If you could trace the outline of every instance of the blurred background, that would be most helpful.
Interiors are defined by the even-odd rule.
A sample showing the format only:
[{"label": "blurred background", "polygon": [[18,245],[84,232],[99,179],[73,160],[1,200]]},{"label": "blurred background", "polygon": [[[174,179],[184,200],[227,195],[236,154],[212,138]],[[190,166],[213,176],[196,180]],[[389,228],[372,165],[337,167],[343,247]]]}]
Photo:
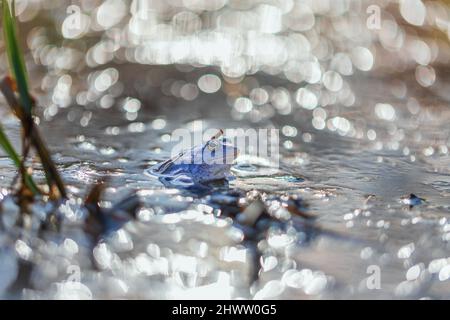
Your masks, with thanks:
[{"label": "blurred background", "polygon": [[[34,82],[36,89],[48,96],[41,103],[46,106],[45,115],[50,118],[61,109],[73,104],[107,109],[114,105],[125,89],[135,90],[139,98],[148,98],[151,94],[155,107],[170,99],[193,101],[203,94],[210,94],[220,91],[225,94],[234,118],[248,118],[254,123],[273,114],[288,115],[299,109],[313,110],[338,105],[344,107],[342,112],[357,110],[360,104],[371,104],[358,99],[353,82],[362,77],[374,77],[386,79],[389,83],[387,95],[404,100],[411,110],[416,111],[421,95],[430,94],[443,101],[447,100],[445,72],[450,53],[449,40],[449,7],[445,1],[331,1],[327,0],[311,1],[282,0],[278,1],[172,0],[168,1],[124,0],[92,1],[58,1],[16,0],[16,10],[21,26],[21,36],[27,50],[29,69],[36,74],[45,73],[41,80]],[[379,116],[391,120],[392,109],[382,104],[376,109]],[[319,130],[330,127],[323,117],[317,117],[312,126]],[[6,72],[6,60],[2,53],[2,71]],[[355,130],[348,130],[352,136]]]},{"label": "blurred background", "polygon": [[[142,170],[171,154],[171,130],[182,127],[195,131],[201,122],[207,127],[276,128],[280,130],[282,162],[289,173],[270,170],[255,159],[233,171],[239,177],[232,187],[278,194],[299,194],[307,201],[322,226],[371,242],[349,243],[322,237],[296,244],[300,232],[272,231],[264,245],[260,283],[251,290],[238,280],[245,271],[245,260],[230,267],[230,257],[210,257],[208,252],[220,250],[225,244],[212,237],[210,231],[175,220],[166,221],[168,239],[134,229],[128,231],[135,244],[128,252],[130,261],[116,255],[124,263],[120,268],[112,263],[104,268],[114,275],[90,277],[87,286],[94,297],[171,298],[175,297],[318,298],[449,298],[450,270],[447,244],[450,239],[449,203],[450,91],[450,5],[450,1],[392,0],[105,0],[56,1],[46,0],[16,0],[16,12],[32,88],[39,102],[36,116],[72,194],[79,196],[86,194],[85,186],[105,175],[112,177],[106,201],[133,190],[139,190],[149,208],[144,216],[152,223],[151,217],[194,207],[201,211],[193,199],[142,178]],[[55,274],[36,284],[36,291],[29,291],[27,298],[60,297],[69,292],[47,289],[58,278]],[[10,135],[18,142],[17,124],[0,96],[0,116]],[[364,286],[369,265],[381,266],[382,286],[378,291]],[[427,205],[406,211],[399,199],[410,192],[428,199]],[[7,188],[15,173],[7,158],[0,158],[0,185]],[[6,75],[8,66],[3,44],[0,40],[0,75]],[[171,265],[187,264],[192,268],[163,272],[162,257]],[[149,287],[157,285],[159,291],[150,290],[137,280],[144,275]],[[124,282],[128,289],[124,290],[115,282],[105,289],[111,278]],[[179,271],[183,276],[177,285],[169,281]]]}]

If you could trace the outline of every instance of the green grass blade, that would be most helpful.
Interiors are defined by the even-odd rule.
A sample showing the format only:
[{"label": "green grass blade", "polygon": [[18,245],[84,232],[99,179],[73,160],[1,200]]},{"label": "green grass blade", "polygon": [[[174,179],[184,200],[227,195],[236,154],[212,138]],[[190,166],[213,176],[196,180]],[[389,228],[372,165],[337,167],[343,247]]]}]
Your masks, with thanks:
[{"label": "green grass blade", "polygon": [[24,60],[24,58],[17,40],[17,31],[15,23],[14,10],[14,1],[12,1],[12,8],[10,8],[7,0],[2,0],[2,8],[3,16],[2,14],[4,38],[7,54],[11,72],[11,75],[15,80],[17,84],[17,88],[20,95],[21,104],[28,115],[31,115],[33,103],[32,99],[29,93],[29,89],[28,85],[26,67]]},{"label": "green grass blade", "polygon": [[[16,167],[20,169],[21,165],[21,161],[18,154],[16,152],[6,135],[1,125],[0,126],[0,145],[7,155],[13,162]],[[40,193],[39,189],[32,179],[30,175],[26,174],[25,175],[25,182],[32,192],[36,195]]]},{"label": "green grass blade", "polygon": [[9,140],[5,134],[3,129],[0,125],[0,145],[3,149],[7,155],[13,162],[17,167],[20,167],[20,159]]}]

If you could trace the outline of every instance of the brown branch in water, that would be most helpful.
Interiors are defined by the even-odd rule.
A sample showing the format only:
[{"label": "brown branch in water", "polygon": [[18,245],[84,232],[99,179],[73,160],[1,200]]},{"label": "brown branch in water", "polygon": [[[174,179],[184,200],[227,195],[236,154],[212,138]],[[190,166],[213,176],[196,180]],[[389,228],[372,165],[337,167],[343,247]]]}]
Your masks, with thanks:
[{"label": "brown branch in water", "polygon": [[27,186],[26,180],[27,176],[27,168],[25,167],[26,159],[27,159],[30,147],[30,143],[28,139],[27,140],[25,134],[22,133],[22,138],[23,142],[22,147],[22,159],[21,161],[19,170],[21,181],[20,195],[21,195],[20,199],[25,198],[27,198],[31,200],[33,196],[33,194],[29,189]]},{"label": "brown branch in water", "polygon": [[99,203],[102,195],[106,187],[107,183],[106,179],[95,183],[90,191],[87,195],[84,202],[86,207],[91,207],[96,209],[97,211],[99,208]]},{"label": "brown branch in water", "polygon": [[94,238],[94,241],[96,244],[100,236],[104,231],[104,224],[102,210],[100,207],[100,201],[106,187],[106,181],[102,180],[93,185],[91,189],[85,199],[84,204],[89,213],[84,225],[84,230]]},{"label": "brown branch in water", "polygon": [[[0,84],[0,89],[5,97],[9,105],[22,124],[24,139],[24,145],[28,139],[30,144],[34,147],[41,161],[50,190],[50,195],[55,197],[55,192],[54,187],[56,187],[59,193],[60,197],[66,198],[67,196],[64,184],[54,163],[37,127],[34,122],[31,115],[26,114],[17,99],[13,91],[14,83],[10,77],[5,77]],[[23,152],[28,153],[25,147]]]}]

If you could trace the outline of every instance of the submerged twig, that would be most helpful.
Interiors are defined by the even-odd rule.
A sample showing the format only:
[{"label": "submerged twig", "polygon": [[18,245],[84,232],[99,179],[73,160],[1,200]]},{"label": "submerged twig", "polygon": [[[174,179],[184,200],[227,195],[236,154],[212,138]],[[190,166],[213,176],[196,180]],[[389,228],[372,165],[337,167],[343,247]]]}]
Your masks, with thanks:
[{"label": "submerged twig", "polygon": [[136,194],[132,194],[126,197],[108,209],[100,207],[100,201],[106,187],[106,181],[104,180],[95,184],[85,199],[85,206],[89,213],[84,226],[85,231],[95,239],[95,243],[103,236],[107,235],[111,232],[120,229],[124,223],[131,219],[135,219],[139,208],[141,204],[139,198]]}]

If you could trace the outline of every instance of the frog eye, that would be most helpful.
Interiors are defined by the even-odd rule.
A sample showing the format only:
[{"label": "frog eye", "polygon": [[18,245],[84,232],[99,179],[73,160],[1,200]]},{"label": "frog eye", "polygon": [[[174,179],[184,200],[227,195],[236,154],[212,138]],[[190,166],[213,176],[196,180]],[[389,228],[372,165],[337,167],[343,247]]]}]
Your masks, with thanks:
[{"label": "frog eye", "polygon": [[208,141],[207,146],[210,151],[214,151],[219,145],[219,143],[216,139]]}]

